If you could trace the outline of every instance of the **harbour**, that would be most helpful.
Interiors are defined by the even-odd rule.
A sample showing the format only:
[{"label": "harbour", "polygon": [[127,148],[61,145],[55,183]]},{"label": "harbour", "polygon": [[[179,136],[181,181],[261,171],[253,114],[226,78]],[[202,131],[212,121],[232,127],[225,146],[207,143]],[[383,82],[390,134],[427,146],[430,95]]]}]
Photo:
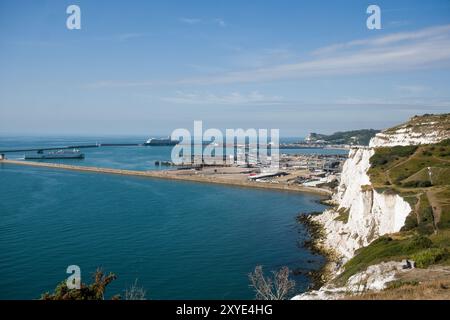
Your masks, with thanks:
[{"label": "harbour", "polygon": [[[97,165],[126,154],[134,160],[141,159],[140,152],[163,158],[168,150],[127,147],[123,148],[95,148],[88,152],[86,160],[64,160],[63,164],[8,159],[0,162],[2,229],[0,236],[0,266],[3,271],[0,286],[11,290],[0,290],[0,298],[35,299],[43,292],[52,290],[64,274],[67,265],[76,264],[80,266],[87,282],[90,273],[100,266],[117,274],[118,278],[110,287],[111,294],[120,292],[136,281],[147,289],[152,299],[225,299],[230,298],[253,299],[253,293],[248,284],[247,273],[253,270],[255,265],[262,264],[270,271],[286,265],[294,271],[298,291],[304,291],[310,285],[309,272],[320,268],[325,259],[298,245],[309,238],[307,232],[295,219],[300,212],[320,211],[325,207],[317,202],[326,195],[283,189],[257,182],[234,185],[227,181],[234,173],[222,173],[223,184],[187,176],[173,177],[156,170],[151,171],[92,167],[68,164],[96,160]],[[124,167],[126,163],[114,164],[107,164]]]},{"label": "harbour", "polygon": [[[12,252],[17,245],[31,250],[28,255],[33,256],[32,252],[39,252],[43,259],[32,258],[38,263],[37,270],[53,270],[51,278],[29,279],[30,270],[8,267],[8,258],[0,256],[6,264],[0,265],[7,275],[14,271],[15,278],[29,283],[21,286],[20,281],[14,282],[15,298],[35,298],[44,290],[51,290],[63,265],[78,264],[87,274],[100,265],[119,274],[119,279],[112,292],[128,286],[137,278],[144,287],[156,292],[150,295],[156,298],[253,298],[245,275],[260,263],[271,270],[287,264],[294,272],[298,291],[304,291],[311,283],[308,273],[321,267],[325,260],[298,244],[309,239],[308,231],[296,221],[297,214],[321,210],[325,207],[318,202],[330,196],[331,191],[325,187],[303,185],[306,181],[323,179],[327,165],[340,157],[339,150],[286,149],[282,151],[279,173],[264,172],[263,168],[235,163],[231,165],[194,165],[174,166],[169,162],[172,146],[144,146],[136,137],[120,138],[18,138],[0,140],[0,150],[16,150],[8,153],[0,162],[2,202],[0,206],[6,224],[13,226],[0,236],[2,253],[17,262],[26,257]],[[26,160],[23,153],[44,150],[51,152],[62,150],[72,151],[75,146],[86,156],[82,159],[48,159]],[[69,248],[62,260],[50,258],[56,254],[48,241]],[[188,274],[193,286],[200,288],[198,295],[181,285]],[[28,236],[27,226],[46,232]],[[27,225],[16,219],[21,216],[26,217]],[[217,284],[221,286],[221,291],[213,290]],[[248,244],[243,247],[237,244],[243,242]],[[17,207],[19,195],[22,199]],[[269,235],[270,241],[263,240]]]}]

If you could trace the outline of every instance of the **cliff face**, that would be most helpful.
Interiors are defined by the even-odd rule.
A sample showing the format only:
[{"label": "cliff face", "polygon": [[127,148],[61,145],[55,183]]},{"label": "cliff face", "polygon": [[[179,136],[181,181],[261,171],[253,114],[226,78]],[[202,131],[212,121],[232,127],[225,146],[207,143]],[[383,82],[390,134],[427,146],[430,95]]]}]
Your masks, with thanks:
[{"label": "cliff face", "polygon": [[[357,249],[367,245],[381,235],[397,232],[403,227],[406,218],[412,210],[409,204],[397,195],[380,193],[372,189],[367,171],[370,166],[369,158],[374,154],[372,149],[354,149],[350,151],[349,157],[344,166],[338,191],[333,199],[338,205],[338,209],[328,210],[313,219],[324,225],[327,234],[324,244],[338,253],[343,257],[344,262],[352,257]],[[345,222],[337,220],[342,212],[347,212],[349,221]]]},{"label": "cliff face", "polygon": [[[371,139],[369,148],[351,149],[348,159],[344,165],[338,190],[333,199],[337,205],[337,209],[328,210],[313,219],[323,224],[327,236],[324,242],[325,246],[332,249],[343,257],[342,262],[344,263],[353,256],[356,250],[369,244],[374,240],[383,235],[400,231],[412,209],[404,199],[398,195],[385,192],[379,192],[373,189],[367,172],[370,167],[370,159],[374,153],[374,148],[401,145],[401,146],[437,143],[449,137],[450,119],[449,115],[427,115],[419,117],[414,117],[404,124],[381,132]],[[348,220],[344,222],[340,215],[348,215]]]},{"label": "cliff face", "polygon": [[[392,191],[378,191],[379,190],[398,190],[408,182],[431,182],[431,172],[436,172],[435,182],[425,185],[426,190],[413,184],[407,187],[410,196],[417,198],[417,194],[425,195],[428,202],[433,201],[432,221],[440,221],[443,208],[447,202],[441,199],[447,199],[446,191],[448,180],[447,162],[446,158],[448,151],[445,144],[439,146],[434,144],[450,138],[450,114],[442,115],[427,115],[410,119],[407,123],[384,131],[372,138],[367,148],[352,149],[341,173],[341,181],[333,200],[336,206],[312,218],[324,226],[325,236],[321,243],[326,249],[331,249],[339,255],[338,263],[328,265],[336,279],[345,271],[343,265],[355,255],[356,250],[367,246],[382,235],[395,233],[401,230],[413,209],[405,199]],[[360,293],[366,290],[381,290],[399,274],[410,268],[412,264],[390,261],[377,264],[364,263],[365,269],[352,269],[360,271],[349,275],[345,283],[331,281],[317,291],[311,291],[295,297],[293,299],[335,299],[346,296],[349,292]],[[433,146],[418,148],[393,148],[377,149],[384,147],[419,145],[433,144]],[[415,210],[418,220],[424,222],[421,210],[416,203]],[[420,180],[424,169],[430,174]],[[369,160],[375,155],[372,168]],[[440,200],[433,199],[433,195],[439,195]],[[378,190],[374,188],[372,182],[376,184]],[[372,179],[368,176],[369,168]]]}]

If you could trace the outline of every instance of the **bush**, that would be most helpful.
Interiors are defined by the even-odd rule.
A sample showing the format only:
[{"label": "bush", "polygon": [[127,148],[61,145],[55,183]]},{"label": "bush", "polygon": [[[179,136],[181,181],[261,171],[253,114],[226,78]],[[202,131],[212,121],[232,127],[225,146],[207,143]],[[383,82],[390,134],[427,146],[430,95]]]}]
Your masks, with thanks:
[{"label": "bush", "polygon": [[407,247],[407,251],[411,251],[421,249],[426,249],[431,248],[433,244],[432,241],[432,240],[425,236],[421,235],[417,236],[415,236]]},{"label": "bush", "polygon": [[379,166],[384,165],[392,161],[395,161],[401,158],[408,157],[415,153],[418,147],[416,146],[397,146],[393,147],[386,147],[378,149],[372,157],[371,156],[370,163],[374,166]]},{"label": "bush", "polygon": [[407,217],[404,225],[401,229],[401,231],[406,231],[411,230],[417,227],[418,225],[416,214],[415,214],[413,210]]},{"label": "bush", "polygon": [[[115,274],[111,273],[107,275],[100,269],[96,269],[98,270],[93,274],[93,282],[89,285],[82,283],[80,289],[69,289],[65,281],[61,282],[55,289],[53,293],[45,293],[41,295],[41,300],[104,300],[104,294],[107,286],[113,281],[117,278]],[[111,298],[115,300],[119,299],[119,296],[115,296]]]},{"label": "bush", "polygon": [[414,180],[416,181],[412,181],[404,182],[402,185],[403,187],[408,188],[425,188],[433,186],[431,182],[426,180],[424,181],[418,181]]},{"label": "bush", "polygon": [[419,282],[414,280],[410,281],[399,280],[395,280],[389,283],[388,282],[386,289],[388,290],[400,288],[404,286],[416,286],[420,284]]},{"label": "bush", "polygon": [[407,175],[403,173],[404,174],[400,174],[394,181],[395,184],[401,184],[402,180],[406,179],[407,177],[408,179],[408,175]]},{"label": "bush", "polygon": [[285,300],[289,298],[290,293],[294,290],[295,286],[295,281],[289,278],[290,271],[287,267],[283,267],[278,271],[272,271],[272,277],[265,277],[263,271],[262,266],[257,266],[254,272],[248,275],[251,285],[255,291],[257,300]]},{"label": "bush", "polygon": [[447,140],[444,140],[437,144],[440,146],[445,146],[443,147],[448,146],[450,146],[450,139],[445,139]]},{"label": "bush", "polygon": [[447,249],[441,248],[430,248],[419,252],[415,254],[410,258],[415,261],[417,269],[418,268],[425,268],[442,260],[448,255],[448,253]]},{"label": "bush", "polygon": [[378,156],[374,155],[370,160],[372,166],[381,166],[386,164],[390,161],[387,158],[382,156]]}]

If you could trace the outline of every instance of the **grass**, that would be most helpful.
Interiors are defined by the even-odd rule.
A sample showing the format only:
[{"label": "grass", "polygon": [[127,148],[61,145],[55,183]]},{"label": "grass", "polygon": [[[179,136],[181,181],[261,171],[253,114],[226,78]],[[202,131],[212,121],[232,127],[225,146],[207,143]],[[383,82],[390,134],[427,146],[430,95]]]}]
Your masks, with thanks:
[{"label": "grass", "polygon": [[341,208],[337,211],[339,215],[333,220],[344,222],[342,223],[346,224],[347,223],[349,218],[350,210],[349,208]]},{"label": "grass", "polygon": [[344,299],[355,300],[450,300],[450,279],[446,279],[442,278],[442,279],[420,282],[414,281],[407,281],[403,282],[401,281],[380,292],[370,292],[358,295],[347,297]]},{"label": "grass", "polygon": [[[344,271],[335,280],[337,285],[344,285],[351,276],[366,269],[371,265],[389,261],[400,261],[404,259],[410,259],[415,261],[418,268],[425,268],[435,264],[450,265],[450,138],[436,144],[413,146],[400,146],[376,148],[374,154],[369,161],[371,165],[368,172],[373,189],[381,193],[394,193],[399,195],[407,201],[413,210],[406,220],[405,225],[400,232],[393,235],[380,237],[369,245],[358,250],[353,258],[344,265]],[[450,128],[450,114],[441,116],[429,115],[424,118],[419,117],[413,118],[410,127],[417,131],[430,129],[429,121],[439,121],[440,130],[448,135]],[[337,219],[343,220],[347,218],[343,211]],[[391,129],[394,131],[398,129],[408,127],[408,124]],[[405,287],[413,287],[410,283]],[[368,188],[363,186],[363,191]]]},{"label": "grass", "polygon": [[[375,189],[380,192],[395,192],[404,198],[414,210],[406,221],[403,231],[416,229],[421,234],[431,234],[440,230],[450,228],[450,138],[439,143],[435,144],[416,146],[401,146],[377,148],[370,161],[371,165],[368,174]],[[432,201],[429,200],[432,195]]]},{"label": "grass", "polygon": [[371,179],[372,184],[377,187],[389,185],[394,185],[398,187],[402,187],[404,182],[412,181],[423,182],[427,181],[434,185],[447,185],[450,183],[449,179],[450,165],[450,138],[437,144],[418,146],[401,146],[377,148],[374,155],[370,158],[371,167],[368,172]]},{"label": "grass", "polygon": [[418,206],[418,210],[414,211],[416,215],[418,222],[417,228],[420,233],[423,234],[430,234],[434,232],[433,217],[433,212],[426,194],[422,194],[418,197],[420,197],[420,205]]},{"label": "grass", "polygon": [[445,260],[448,255],[448,250],[445,248],[428,248],[412,255],[412,260],[415,261],[417,269],[418,268],[426,268],[441,261]]},{"label": "grass", "polygon": [[[344,267],[344,271],[337,279],[337,283],[344,284],[350,277],[358,272],[365,270],[368,266],[386,261],[399,261],[406,258],[416,261],[418,267],[427,267],[434,264],[449,264],[450,235],[450,138],[438,144],[418,146],[414,146],[377,148],[370,161],[371,167],[368,171],[372,184],[378,192],[394,192],[403,197],[410,205],[413,210],[406,220],[405,225],[400,232],[395,235],[381,237],[373,242],[368,246],[357,251],[355,255]],[[345,215],[343,211],[338,218],[345,220]],[[439,210],[440,216],[435,216]]]},{"label": "grass", "polygon": [[335,280],[342,285],[353,275],[366,269],[371,265],[387,261],[400,261],[403,259],[410,258],[415,254],[421,252],[422,250],[430,248],[434,245],[431,239],[425,236],[417,235],[402,235],[396,239],[388,236],[383,236],[372,242],[369,246],[362,248],[357,251],[355,256],[344,265],[345,271]]},{"label": "grass", "polygon": [[450,229],[450,187],[439,189],[436,193],[437,202],[441,208],[441,215],[439,221],[437,225],[440,231],[441,230]]},{"label": "grass", "polygon": [[400,288],[406,286],[416,286],[420,284],[420,282],[414,280],[410,281],[399,280],[395,280],[387,284],[386,290],[390,290]]}]

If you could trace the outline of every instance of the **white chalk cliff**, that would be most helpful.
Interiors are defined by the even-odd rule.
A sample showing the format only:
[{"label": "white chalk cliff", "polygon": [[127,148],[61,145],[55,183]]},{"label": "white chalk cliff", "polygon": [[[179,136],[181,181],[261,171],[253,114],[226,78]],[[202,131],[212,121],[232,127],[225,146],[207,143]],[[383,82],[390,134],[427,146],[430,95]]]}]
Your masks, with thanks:
[{"label": "white chalk cliff", "polygon": [[[356,250],[369,244],[383,235],[400,231],[412,209],[404,199],[398,195],[390,193],[382,193],[373,189],[367,172],[370,167],[370,159],[376,147],[416,145],[437,143],[449,137],[449,130],[437,124],[434,118],[439,116],[415,117],[405,124],[379,133],[370,142],[369,147],[355,148],[350,151],[348,160],[345,162],[341,176],[341,180],[333,199],[337,206],[336,208],[327,210],[323,213],[311,219],[323,224],[326,236],[322,243],[326,248],[331,249],[340,256],[340,262],[336,268],[336,275],[343,271],[340,267],[354,255]],[[326,286],[321,290],[294,297],[298,299],[310,299],[315,297],[320,299],[321,295],[317,293],[331,290]],[[349,214],[346,222],[336,220],[344,212]]]},{"label": "white chalk cliff", "polygon": [[[381,193],[371,188],[371,184],[367,172],[370,166],[369,158],[375,153],[372,148],[351,149],[348,159],[344,165],[338,190],[332,199],[338,204],[337,209],[327,210],[322,214],[313,218],[324,226],[326,234],[324,245],[342,256],[343,263],[353,256],[356,250],[369,244],[374,240],[383,235],[400,231],[404,224],[407,217],[411,211],[409,204],[398,195]],[[348,219],[347,223],[335,220],[343,211],[348,211]]]}]

